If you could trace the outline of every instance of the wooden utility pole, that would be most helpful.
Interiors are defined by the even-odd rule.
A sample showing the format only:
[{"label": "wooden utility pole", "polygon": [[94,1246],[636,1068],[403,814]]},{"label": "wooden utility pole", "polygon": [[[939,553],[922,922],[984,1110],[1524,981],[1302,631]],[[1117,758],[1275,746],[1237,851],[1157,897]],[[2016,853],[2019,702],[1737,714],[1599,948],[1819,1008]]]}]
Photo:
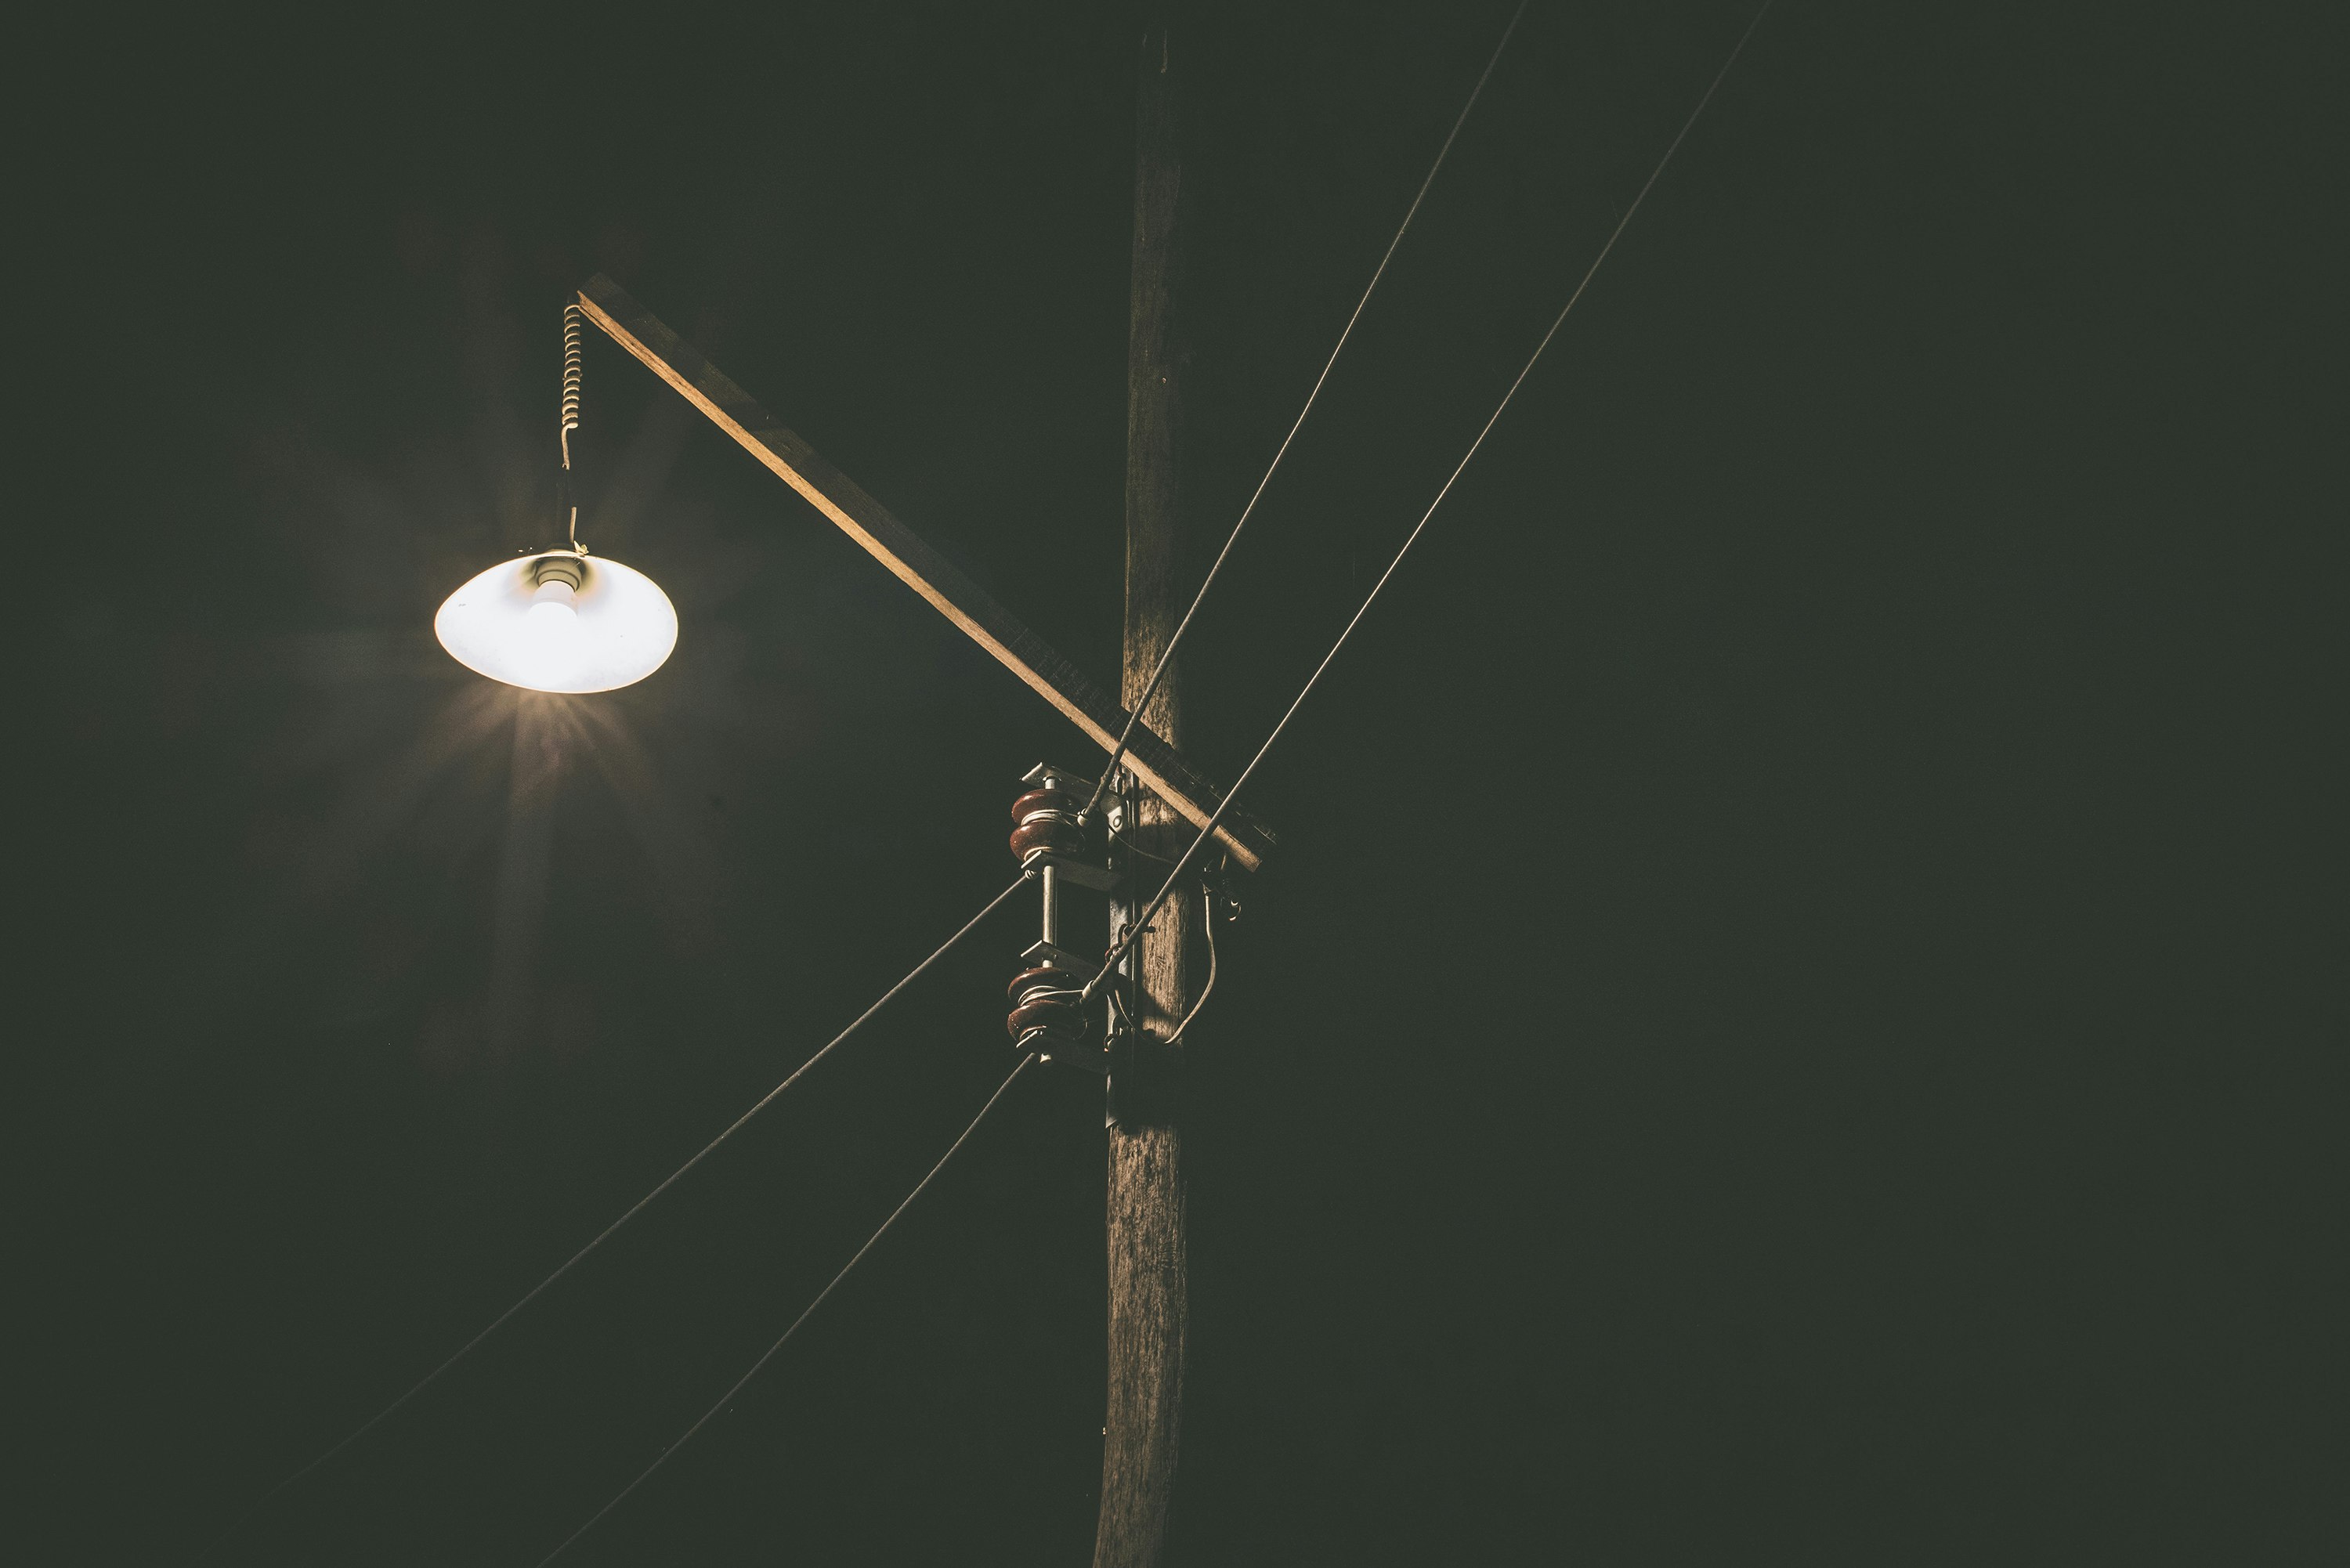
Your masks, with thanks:
[{"label": "wooden utility pole", "polygon": [[[1188,1308],[1187,1206],[1181,1130],[1182,1044],[1161,1046],[1191,1005],[1201,900],[1178,892],[1139,945],[1141,1034],[1113,1053],[1107,1177],[1108,1376],[1096,1568],[1163,1568],[1178,1495]],[[1186,358],[1180,314],[1183,247],[1178,62],[1165,2],[1152,5],[1140,58],[1131,284],[1122,703],[1134,709],[1180,616],[1181,406]],[[1186,822],[1157,799],[1141,804],[1139,841],[1171,859],[1188,839]],[[1173,747],[1181,745],[1180,668],[1170,665],[1141,720]],[[1150,888],[1118,906],[1129,919]]]}]

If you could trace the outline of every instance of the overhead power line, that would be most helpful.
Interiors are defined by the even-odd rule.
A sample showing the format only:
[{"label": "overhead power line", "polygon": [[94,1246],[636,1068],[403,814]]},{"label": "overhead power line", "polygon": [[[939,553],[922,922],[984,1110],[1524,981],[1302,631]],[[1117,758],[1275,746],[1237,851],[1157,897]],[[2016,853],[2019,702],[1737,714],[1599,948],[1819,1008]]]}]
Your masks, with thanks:
[{"label": "overhead power line", "polygon": [[1275,726],[1172,869],[1160,890],[1109,949],[1100,971],[1080,995],[1088,1001],[1165,902],[1253,774],[1358,625],[1474,456],[1588,286],[1689,132],[1693,128],[1772,5],[1764,1],[1583,276],[1426,512]]},{"label": "overhead power line", "polygon": [[1033,1053],[1023,1057],[948,1150],[785,1332],[719,1399],[682,1434],[664,1448],[650,1464],[543,1560],[537,1568],[546,1568],[612,1511],[715,1417],[723,1411],[797,1332],[953,1158],[1022,1073],[1038,1059]]},{"label": "overhead power line", "polygon": [[191,1563],[202,1562],[278,1497],[328,1464],[433,1384],[653,1202],[856,1033],[896,996],[953,948],[1035,875],[1024,871],[943,943],[900,979],[835,1037],[637,1202],[462,1346],[390,1404],[252,1504]]},{"label": "overhead power line", "polygon": [[1422,203],[1454,142],[1478,100],[1526,7],[1522,0],[1441,147],[1291,427],[1162,651],[1119,736],[1081,815],[1089,819],[1107,788],[1135,730],[1170,663],[1177,648],[1295,439],[1309,415],[1322,388]]}]

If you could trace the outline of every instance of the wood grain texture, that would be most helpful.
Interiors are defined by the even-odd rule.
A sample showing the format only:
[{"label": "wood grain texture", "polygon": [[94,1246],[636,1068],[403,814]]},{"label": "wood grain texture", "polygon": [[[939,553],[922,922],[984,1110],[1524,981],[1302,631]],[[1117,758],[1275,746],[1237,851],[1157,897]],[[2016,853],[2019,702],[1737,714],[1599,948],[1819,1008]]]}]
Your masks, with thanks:
[{"label": "wood grain texture", "polygon": [[[610,279],[599,274],[579,290],[578,302],[591,321],[661,378],[849,536],[1071,720],[1107,752],[1114,744],[1128,716],[1118,704],[940,554],[816,452]],[[1196,827],[1205,826],[1223,796],[1221,789],[1191,765],[1168,740],[1147,725],[1138,727],[1128,748],[1128,763],[1142,784]],[[1263,821],[1234,808],[1218,827],[1218,842],[1243,867],[1254,870],[1274,848],[1275,837]]]},{"label": "wood grain texture", "polygon": [[[1171,898],[1133,951],[1139,977],[1134,1012],[1142,1032],[1113,1052],[1107,1170],[1108,1382],[1095,1568],[1166,1568],[1172,1561],[1183,1490],[1182,1439],[1188,1332],[1188,1204],[1182,1120],[1183,1060],[1192,1038],[1165,1045],[1197,994],[1200,898],[1188,888]],[[1179,78],[1164,9],[1143,40],[1139,63],[1129,352],[1123,698],[1138,702],[1190,597],[1183,579],[1183,387],[1187,367],[1182,317],[1185,217],[1179,131]],[[1159,802],[1142,802],[1136,835],[1144,848],[1173,859],[1195,832]],[[1183,720],[1180,659],[1170,664],[1142,718],[1158,733],[1179,742]],[[1130,920],[1139,910],[1121,901],[1113,915]],[[1147,898],[1152,877],[1133,896]]]}]

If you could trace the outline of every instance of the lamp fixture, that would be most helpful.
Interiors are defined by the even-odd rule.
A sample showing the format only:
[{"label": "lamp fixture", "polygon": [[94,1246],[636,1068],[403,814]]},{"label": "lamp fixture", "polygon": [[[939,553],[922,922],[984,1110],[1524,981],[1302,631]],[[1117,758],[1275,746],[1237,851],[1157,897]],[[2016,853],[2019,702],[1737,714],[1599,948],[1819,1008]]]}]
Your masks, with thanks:
[{"label": "lamp fixture", "polygon": [[468,580],[446,599],[434,618],[435,636],[453,659],[476,672],[517,687],[549,692],[585,693],[612,690],[641,680],[661,666],[674,649],[678,631],[677,613],[666,595],[648,576],[616,561],[592,556],[577,541],[577,505],[571,493],[571,433],[579,424],[582,354],[581,312],[576,302],[566,308],[560,433],[562,502],[568,509],[569,544],[565,550],[525,552],[522,558],[494,566]]}]

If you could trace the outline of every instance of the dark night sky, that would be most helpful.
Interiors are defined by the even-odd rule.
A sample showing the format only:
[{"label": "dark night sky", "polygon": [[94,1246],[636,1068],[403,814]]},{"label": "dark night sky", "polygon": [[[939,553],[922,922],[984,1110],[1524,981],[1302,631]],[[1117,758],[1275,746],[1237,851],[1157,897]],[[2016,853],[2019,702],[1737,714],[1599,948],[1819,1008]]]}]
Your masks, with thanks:
[{"label": "dark night sky", "polygon": [[[2339,814],[2343,183],[2326,151],[2343,44],[2310,7],[1895,7],[1784,3],[1772,17],[1408,567],[1251,793],[1290,846],[1252,886],[1197,1052],[1191,1546],[1217,1563],[2342,1561]],[[613,347],[589,344],[585,538],[665,585],[684,625],[673,661],[620,694],[518,701],[438,650],[431,614],[464,576],[549,533],[561,296],[602,267],[1098,679],[1117,671],[1133,36],[1117,5],[764,7],[754,23],[681,15],[202,26],[22,39],[17,219],[16,623],[26,633],[10,993],[12,1561],[169,1563],[448,1353],[804,1057],[1009,877],[1003,812],[1030,763],[1093,756],[1076,732]],[[1007,917],[427,1399],[235,1540],[224,1563],[532,1563],[748,1366],[1009,1069],[1000,1017],[1026,919]],[[1081,1563],[1094,1529],[1103,1368],[1099,1085],[1037,1076],[751,1393],[577,1552],[587,1563]],[[1191,643],[1189,750],[1231,777],[1412,523],[1744,24],[1737,5],[1535,6]],[[1197,233],[1191,506],[1200,542],[1220,538],[1271,453],[1508,13],[1504,4],[1216,9],[1191,25]]]}]

